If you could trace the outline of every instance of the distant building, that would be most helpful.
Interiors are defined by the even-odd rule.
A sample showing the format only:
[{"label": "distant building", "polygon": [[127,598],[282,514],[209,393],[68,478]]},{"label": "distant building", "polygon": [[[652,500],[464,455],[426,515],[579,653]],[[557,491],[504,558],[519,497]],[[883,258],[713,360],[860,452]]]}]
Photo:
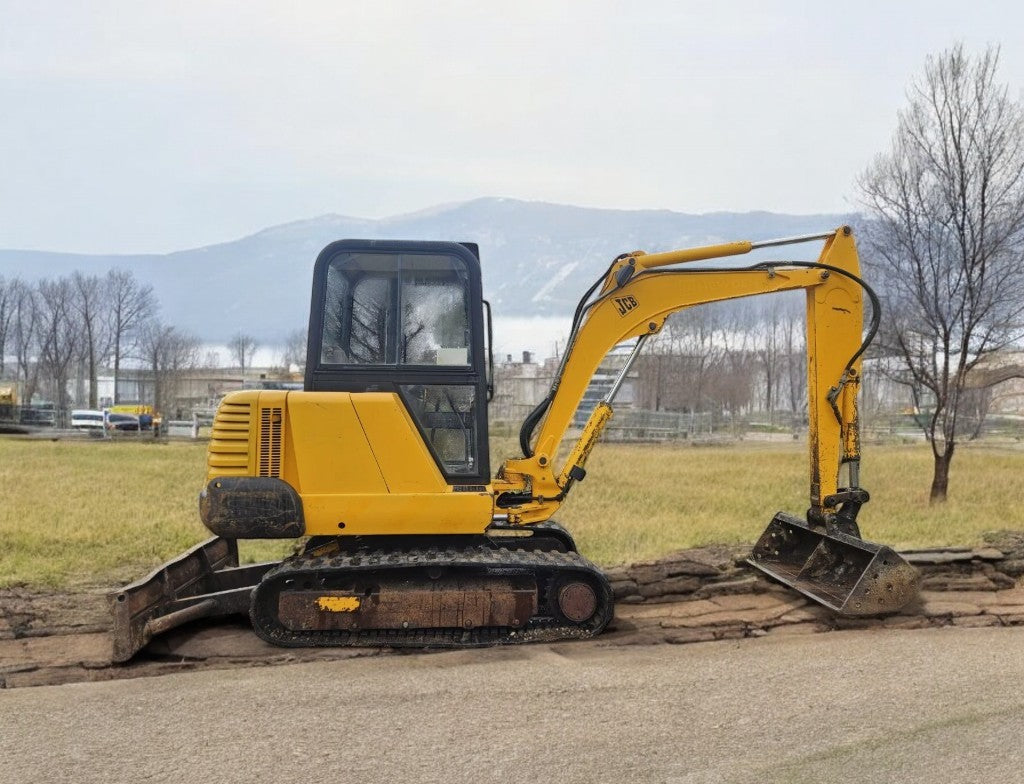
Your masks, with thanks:
[{"label": "distant building", "polygon": [[[489,418],[493,421],[521,422],[548,393],[561,361],[559,357],[548,358],[539,363],[534,360],[531,352],[525,351],[520,360],[513,360],[512,355],[506,355],[505,361],[495,366],[495,395],[489,410]],[[598,402],[606,396],[624,363],[629,351],[615,350],[606,357],[591,381],[576,412],[574,423],[582,426]],[[635,389],[638,374],[630,372],[615,398],[615,409],[626,409],[633,407],[636,397]]]},{"label": "distant building", "polygon": [[489,408],[489,419],[493,421],[521,421],[544,397],[548,391],[557,368],[558,359],[550,358],[539,364],[534,361],[532,352],[524,351],[521,360],[513,360],[512,354],[506,355],[505,361],[496,364],[494,374],[495,393]]},{"label": "distant building", "polygon": [[974,370],[969,380],[976,379],[976,383],[980,385],[994,384],[990,389],[991,398],[988,402],[989,414],[1012,415],[1024,415],[1024,351],[1006,351],[992,354]]}]

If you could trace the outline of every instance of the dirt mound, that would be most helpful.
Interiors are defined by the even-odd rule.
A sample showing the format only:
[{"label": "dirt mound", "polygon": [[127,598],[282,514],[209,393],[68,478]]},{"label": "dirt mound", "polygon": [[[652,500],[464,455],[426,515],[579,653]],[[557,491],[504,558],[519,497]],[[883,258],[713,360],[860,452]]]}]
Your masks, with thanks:
[{"label": "dirt mound", "polygon": [[[1024,532],[995,535],[984,549],[953,548],[903,553],[923,574],[921,599],[900,613],[882,618],[841,618],[743,565],[748,547],[712,547],[684,551],[660,560],[607,569],[617,601],[616,616],[606,633],[594,640],[573,645],[675,644],[776,634],[800,634],[852,628],[907,629],[935,626],[995,626],[1024,624]],[[124,665],[111,664],[110,623],[102,588],[95,587],[67,593],[10,589],[0,590],[0,688],[146,676],[190,669],[235,667],[384,655],[410,655],[387,649],[280,649],[258,639],[243,618],[193,624],[156,639],[132,661]]]}]

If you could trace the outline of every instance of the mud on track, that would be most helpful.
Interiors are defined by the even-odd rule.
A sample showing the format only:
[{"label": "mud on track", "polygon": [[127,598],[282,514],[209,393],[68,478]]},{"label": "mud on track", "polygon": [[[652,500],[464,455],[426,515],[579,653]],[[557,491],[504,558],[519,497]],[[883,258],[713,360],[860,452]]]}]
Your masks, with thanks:
[{"label": "mud on track", "polygon": [[[995,547],[930,551],[910,556],[924,572],[922,599],[899,613],[885,618],[843,619],[741,565],[744,548],[706,548],[678,553],[665,559],[607,570],[617,598],[616,615],[606,632],[595,640],[560,644],[588,647],[675,644],[771,635],[811,634],[840,629],[912,629],[941,626],[988,627],[1024,625],[1024,587],[1019,576],[1021,535],[1013,535]],[[0,688],[141,677],[191,670],[257,666],[390,655],[423,655],[419,652],[384,649],[281,649],[257,639],[244,617],[196,623],[156,639],[127,665],[111,663],[110,623],[104,596],[111,586],[98,586],[65,593],[14,588],[0,590]]]}]

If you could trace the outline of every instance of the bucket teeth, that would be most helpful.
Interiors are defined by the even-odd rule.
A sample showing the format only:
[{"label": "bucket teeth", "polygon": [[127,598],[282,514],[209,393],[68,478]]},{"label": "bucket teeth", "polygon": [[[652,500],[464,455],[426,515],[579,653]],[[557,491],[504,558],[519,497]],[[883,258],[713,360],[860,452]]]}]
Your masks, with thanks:
[{"label": "bucket teeth", "polygon": [[918,571],[890,548],[841,533],[828,534],[793,516],[779,512],[773,519],[754,547],[748,563],[778,581],[842,615],[857,616],[891,613],[900,610],[916,597],[919,581]]}]

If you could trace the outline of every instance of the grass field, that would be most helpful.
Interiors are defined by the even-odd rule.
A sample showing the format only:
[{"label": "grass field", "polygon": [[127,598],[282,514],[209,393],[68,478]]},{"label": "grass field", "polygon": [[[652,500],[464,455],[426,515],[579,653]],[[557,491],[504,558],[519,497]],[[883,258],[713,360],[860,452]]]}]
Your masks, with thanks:
[{"label": "grass field", "polygon": [[[147,443],[88,441],[35,441],[0,439],[0,542],[0,587],[20,584],[62,587],[83,584],[110,584],[135,578],[209,535],[198,519],[197,497],[205,472],[205,445],[189,443]],[[604,565],[655,557],[682,548],[707,544],[752,542],[780,508],[800,515],[807,507],[806,450],[800,445],[697,447],[686,445],[603,445],[596,449],[589,463],[587,480],[579,484],[557,518],[575,534],[581,551]],[[874,498],[860,514],[864,537],[899,547],[934,545],[971,545],[980,542],[984,532],[1020,526],[1006,511],[1018,509],[1024,452],[968,447],[957,452],[952,474],[949,503],[933,508],[926,501],[932,460],[927,446],[867,447],[861,481]],[[244,559],[278,558],[290,550],[290,542],[243,543]],[[495,460],[513,451],[512,440],[497,441]]]}]

